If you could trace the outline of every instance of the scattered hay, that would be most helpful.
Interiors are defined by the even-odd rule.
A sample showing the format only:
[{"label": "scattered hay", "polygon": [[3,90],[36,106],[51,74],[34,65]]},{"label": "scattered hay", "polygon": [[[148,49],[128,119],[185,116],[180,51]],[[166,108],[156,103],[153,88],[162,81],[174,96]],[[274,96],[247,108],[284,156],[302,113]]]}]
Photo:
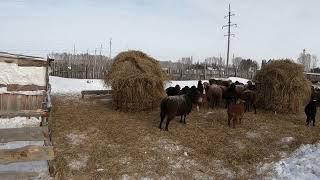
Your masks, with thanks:
[{"label": "scattered hay", "polygon": [[119,53],[114,59],[114,65],[113,63],[110,73],[109,71],[105,78],[105,83],[111,86],[113,90],[112,96],[113,100],[113,104],[117,109],[133,111],[137,111],[142,110],[149,109],[156,105],[164,95],[164,83],[167,79],[166,75],[162,69],[158,61],[151,57],[140,51],[127,51]]},{"label": "scattered hay", "polygon": [[255,77],[255,81],[259,84],[264,85],[257,89],[259,104],[266,109],[281,112],[289,112],[296,113],[300,111],[302,107],[306,100],[310,97],[311,93],[311,83],[304,77],[303,70],[303,66],[295,63],[290,60],[286,59],[284,60],[280,60],[274,61],[262,68],[260,72],[259,71]]}]

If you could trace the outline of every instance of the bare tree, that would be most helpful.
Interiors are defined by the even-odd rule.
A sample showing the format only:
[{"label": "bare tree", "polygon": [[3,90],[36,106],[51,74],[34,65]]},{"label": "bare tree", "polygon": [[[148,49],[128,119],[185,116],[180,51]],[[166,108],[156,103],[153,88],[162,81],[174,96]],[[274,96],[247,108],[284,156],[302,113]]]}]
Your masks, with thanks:
[{"label": "bare tree", "polygon": [[305,49],[303,49],[303,52],[299,55],[298,62],[299,63],[303,65],[304,65],[304,70],[307,72],[309,72],[311,68],[311,56],[308,52],[307,54]]},{"label": "bare tree", "polygon": [[312,55],[311,58],[312,69],[315,69],[316,68],[318,63],[318,59],[316,55]]},{"label": "bare tree", "polygon": [[242,60],[242,57],[236,57],[235,59],[234,57],[232,64],[233,62],[233,66],[235,70],[235,74],[237,77],[237,73],[239,69],[240,64]]}]

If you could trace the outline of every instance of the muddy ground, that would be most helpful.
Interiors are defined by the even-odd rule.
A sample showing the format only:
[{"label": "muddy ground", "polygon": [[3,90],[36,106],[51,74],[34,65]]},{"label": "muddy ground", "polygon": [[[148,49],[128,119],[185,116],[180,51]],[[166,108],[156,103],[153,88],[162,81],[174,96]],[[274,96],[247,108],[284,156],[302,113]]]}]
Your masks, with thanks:
[{"label": "muddy ground", "polygon": [[169,132],[159,130],[159,109],[150,112],[126,113],[113,110],[110,101],[100,98],[88,98],[82,99],[78,97],[54,96],[49,128],[52,132],[52,139],[54,146],[56,158],[53,162],[55,178],[60,179],[150,179],[237,179],[260,178],[267,176],[268,172],[259,171],[260,166],[280,159],[296,149],[302,144],[316,143],[320,139],[319,118],[316,127],[305,127],[305,115],[301,112],[295,115],[287,114],[275,114],[258,110],[257,114],[250,112],[245,114],[242,124],[233,129],[227,126],[227,115],[225,109],[202,109],[198,112],[194,111],[187,117],[187,124],[181,124],[178,117],[172,121],[169,127]]}]

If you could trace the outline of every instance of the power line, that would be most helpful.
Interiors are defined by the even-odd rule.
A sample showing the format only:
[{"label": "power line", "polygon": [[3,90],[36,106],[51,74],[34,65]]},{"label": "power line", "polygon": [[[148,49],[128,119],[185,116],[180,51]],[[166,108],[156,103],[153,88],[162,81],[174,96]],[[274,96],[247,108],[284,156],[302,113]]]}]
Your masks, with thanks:
[{"label": "power line", "polygon": [[227,16],[224,17],[227,18],[228,18],[228,24],[223,26],[222,25],[222,29],[228,27],[228,34],[224,36],[227,36],[228,38],[227,56],[227,60],[226,73],[227,77],[229,75],[228,70],[229,59],[230,43],[230,36],[233,36],[234,38],[235,35],[231,33],[231,27],[233,26],[237,27],[237,24],[232,24],[231,21],[231,16],[235,16],[236,15],[231,13],[231,8],[229,3],[229,11]]}]

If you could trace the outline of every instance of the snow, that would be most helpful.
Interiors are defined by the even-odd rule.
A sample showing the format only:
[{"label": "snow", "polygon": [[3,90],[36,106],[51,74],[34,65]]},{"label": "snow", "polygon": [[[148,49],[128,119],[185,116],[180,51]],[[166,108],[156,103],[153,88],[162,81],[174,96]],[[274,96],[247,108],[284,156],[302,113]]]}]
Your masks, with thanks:
[{"label": "snow", "polygon": [[[53,94],[68,95],[80,95],[81,91],[88,90],[111,90],[111,87],[109,87],[105,85],[103,80],[99,79],[76,79],[64,78],[52,76],[51,75],[49,81],[51,85],[51,93]],[[182,89],[185,86],[197,86],[198,82],[198,80],[186,80],[184,81],[169,81],[165,84],[165,88],[179,84],[179,85]],[[248,79],[233,77],[229,77],[231,78],[215,78],[218,79],[230,80],[233,82],[238,81],[245,84],[247,83]],[[202,82],[208,82],[208,80],[202,80]]]},{"label": "snow", "polygon": [[26,118],[28,117],[15,117],[13,118],[1,118],[0,121],[0,129],[13,128],[30,127],[40,126],[41,121],[42,120],[34,117]]},{"label": "snow", "polygon": [[29,95],[43,95],[45,91],[44,90],[32,91],[7,91],[7,87],[1,87],[0,90],[0,94],[4,94],[5,93],[10,94],[14,94]]},{"label": "snow", "polygon": [[307,180],[320,179],[320,143],[316,143],[318,144],[313,144],[303,145],[291,154],[290,156],[283,159],[278,162],[263,165],[260,170],[264,171],[270,169],[274,171],[274,175],[271,175],[272,179],[292,179]]},{"label": "snow", "polygon": [[51,85],[51,93],[54,94],[60,94],[64,95],[73,94],[79,94],[84,90],[109,90],[112,88],[110,87],[106,87],[104,84],[103,80],[97,79],[75,79],[65,78],[50,76],[49,79],[49,81]]},{"label": "snow", "polygon": [[[186,86],[190,86],[189,87],[193,86],[197,86],[198,82],[198,80],[187,80],[183,81],[169,81],[168,84],[167,82],[165,86],[166,88],[172,86],[178,85],[182,88]],[[207,82],[209,81],[207,80],[202,80],[202,83]]]},{"label": "snow", "polygon": [[45,86],[46,84],[46,79],[45,81],[46,73],[46,68],[44,67],[21,67],[19,66],[15,63],[8,63],[0,62],[0,84],[5,84],[5,85],[9,84],[30,85],[32,84],[40,86]]},{"label": "snow", "polygon": [[227,79],[232,81],[233,83],[237,81],[244,84],[247,84],[248,80],[249,82],[250,80],[244,78],[236,77],[231,77],[227,78]]}]

